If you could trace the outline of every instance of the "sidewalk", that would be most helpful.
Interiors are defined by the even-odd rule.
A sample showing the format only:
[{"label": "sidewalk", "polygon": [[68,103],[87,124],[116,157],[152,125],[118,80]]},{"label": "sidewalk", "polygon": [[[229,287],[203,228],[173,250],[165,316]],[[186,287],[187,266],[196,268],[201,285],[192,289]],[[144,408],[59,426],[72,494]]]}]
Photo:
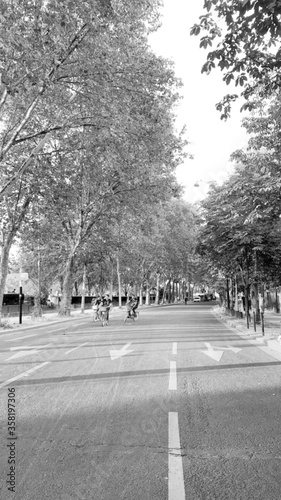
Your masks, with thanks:
[{"label": "sidewalk", "polygon": [[217,306],[212,309],[215,316],[228,325],[233,328],[235,328],[241,333],[251,340],[255,340],[275,351],[281,353],[281,314],[266,310],[264,314],[264,335],[262,332],[262,328],[261,324],[256,324],[256,332],[254,331],[253,318],[251,314],[251,321],[249,324],[249,329],[247,328],[246,319],[237,318],[228,314],[223,307]]}]

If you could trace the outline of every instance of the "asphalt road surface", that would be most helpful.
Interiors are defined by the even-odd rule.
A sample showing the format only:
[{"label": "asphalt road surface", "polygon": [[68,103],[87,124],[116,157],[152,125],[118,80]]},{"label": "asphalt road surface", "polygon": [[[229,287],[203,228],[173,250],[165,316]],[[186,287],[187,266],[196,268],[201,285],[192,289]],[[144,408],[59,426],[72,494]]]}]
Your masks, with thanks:
[{"label": "asphalt road surface", "polygon": [[249,342],[218,321],[212,314],[210,303],[141,308],[139,321],[123,323],[123,314],[112,315],[109,326],[103,328],[88,317],[35,329],[2,333],[0,339],[0,414],[1,418],[0,499],[20,500],[281,500],[281,400],[280,396],[281,355]]}]

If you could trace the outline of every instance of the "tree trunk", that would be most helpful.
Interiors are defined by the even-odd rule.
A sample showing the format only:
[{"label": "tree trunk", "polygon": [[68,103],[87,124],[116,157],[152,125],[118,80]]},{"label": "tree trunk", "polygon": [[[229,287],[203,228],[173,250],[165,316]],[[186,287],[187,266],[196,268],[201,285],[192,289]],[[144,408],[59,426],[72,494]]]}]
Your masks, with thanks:
[{"label": "tree trunk", "polygon": [[167,302],[167,296],[166,298],[167,290],[167,283],[165,278],[164,276],[163,283],[163,292],[162,301],[161,303],[163,304]]},{"label": "tree trunk", "polygon": [[171,301],[171,279],[169,279],[168,286],[168,303],[172,302]]},{"label": "tree trunk", "polygon": [[140,286],[140,290],[139,301],[139,305],[142,306],[143,304],[143,284],[141,281]]},{"label": "tree trunk", "polygon": [[83,269],[82,289],[81,298],[81,314],[84,314],[85,308],[85,298],[86,284],[87,270],[87,266],[85,262]]},{"label": "tree trunk", "polygon": [[37,267],[38,271],[38,285],[37,290],[35,294],[34,301],[34,307],[32,312],[32,316],[33,318],[37,318],[42,317],[41,296],[41,260],[40,245],[38,245]]},{"label": "tree trunk", "polygon": [[147,282],[146,293],[146,299],[145,303],[146,305],[150,305],[150,287],[149,289],[148,284]]},{"label": "tree trunk", "polygon": [[122,291],[121,278],[120,269],[119,256],[118,254],[116,258],[117,266],[117,270],[118,286],[118,290],[119,304],[119,308],[123,307],[122,306]]},{"label": "tree trunk", "polygon": [[171,299],[172,303],[174,303],[175,295],[174,287],[175,285],[174,280],[172,280],[171,295]]},{"label": "tree trunk", "polygon": [[265,301],[265,294],[264,285],[262,282],[261,286],[260,303],[261,318],[262,330],[263,335],[264,333],[264,319]]},{"label": "tree trunk", "polygon": [[15,235],[14,232],[10,232],[7,237],[6,240],[3,245],[0,260],[0,320],[1,322],[2,315],[2,311],[3,297],[5,290],[6,282],[8,271],[8,262],[10,250],[12,245],[13,241]]},{"label": "tree trunk", "polygon": [[159,305],[157,304],[159,304],[160,287],[160,273],[157,273],[156,289],[155,304]]},{"label": "tree trunk", "polygon": [[185,301],[187,297],[187,287],[186,282],[184,279],[182,286],[183,301]]},{"label": "tree trunk", "polygon": [[230,310],[233,310],[234,306],[233,291],[233,282],[232,278],[229,278],[229,300]]},{"label": "tree trunk", "polygon": [[111,263],[111,270],[110,287],[110,299],[112,300],[113,295],[114,281],[114,266],[112,260]]},{"label": "tree trunk", "polygon": [[239,310],[238,295],[238,291],[237,276],[235,276],[235,311],[236,317],[239,317]]},{"label": "tree trunk", "polygon": [[230,279],[226,278],[226,297],[227,309],[230,310],[230,302],[229,287],[229,280]]},{"label": "tree trunk", "polygon": [[59,315],[62,316],[70,316],[71,304],[73,284],[73,275],[74,259],[73,255],[70,255],[66,264],[66,267],[64,272],[63,287],[62,295],[60,304]]},{"label": "tree trunk", "polygon": [[250,285],[246,284],[245,289],[245,308],[246,318],[247,328],[249,328],[249,320],[250,316],[249,305],[249,286]]}]

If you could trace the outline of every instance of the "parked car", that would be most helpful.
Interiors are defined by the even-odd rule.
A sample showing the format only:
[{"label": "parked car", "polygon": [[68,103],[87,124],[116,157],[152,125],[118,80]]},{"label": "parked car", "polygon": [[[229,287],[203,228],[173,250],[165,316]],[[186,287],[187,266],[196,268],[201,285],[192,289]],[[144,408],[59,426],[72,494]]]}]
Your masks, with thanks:
[{"label": "parked car", "polygon": [[201,298],[200,295],[194,295],[193,300],[193,302],[201,302]]}]

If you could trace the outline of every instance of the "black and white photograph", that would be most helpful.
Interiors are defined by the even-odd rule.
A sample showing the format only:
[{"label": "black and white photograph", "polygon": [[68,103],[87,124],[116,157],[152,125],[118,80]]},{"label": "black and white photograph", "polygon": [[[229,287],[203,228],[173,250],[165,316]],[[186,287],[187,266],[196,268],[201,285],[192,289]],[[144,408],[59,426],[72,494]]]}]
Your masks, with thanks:
[{"label": "black and white photograph", "polygon": [[0,0],[0,500],[281,500],[281,0]]}]

